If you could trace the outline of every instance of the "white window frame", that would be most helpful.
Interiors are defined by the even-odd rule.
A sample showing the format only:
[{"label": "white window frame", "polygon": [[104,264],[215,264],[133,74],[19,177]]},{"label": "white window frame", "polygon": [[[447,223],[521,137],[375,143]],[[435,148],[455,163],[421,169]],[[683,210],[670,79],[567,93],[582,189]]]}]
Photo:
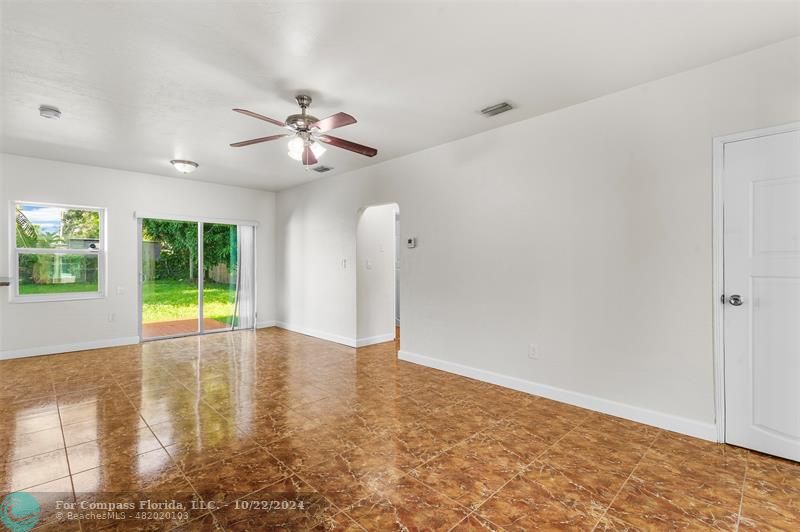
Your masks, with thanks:
[{"label": "white window frame", "polygon": [[[39,201],[14,200],[9,203],[9,237],[10,251],[9,256],[12,279],[9,300],[13,303],[49,302],[100,299],[106,298],[107,238],[106,232],[107,222],[107,208],[90,206],[43,202]],[[16,205],[32,205],[36,206],[93,211],[98,213],[100,226],[99,245],[98,249],[59,249],[37,248],[18,248],[16,244]],[[70,292],[54,294],[20,295],[19,290],[19,254],[66,255],[92,255],[98,257],[98,290],[90,292]]]}]

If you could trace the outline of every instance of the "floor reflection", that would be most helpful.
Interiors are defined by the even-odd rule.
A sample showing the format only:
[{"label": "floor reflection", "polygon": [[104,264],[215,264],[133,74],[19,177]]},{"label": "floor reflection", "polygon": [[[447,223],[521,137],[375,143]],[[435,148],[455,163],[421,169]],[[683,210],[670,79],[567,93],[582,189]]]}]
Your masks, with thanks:
[{"label": "floor reflection", "polygon": [[[249,495],[304,499],[314,510],[301,513],[269,512],[256,517],[226,509],[194,514],[198,528],[216,525],[233,529],[305,528],[430,529],[500,527],[647,528],[649,517],[656,515],[665,528],[721,527],[739,521],[755,528],[779,528],[800,519],[796,507],[784,502],[798,498],[791,479],[800,477],[800,465],[694,439],[397,360],[395,341],[357,350],[281,330],[267,329],[160,341],[140,345],[0,362],[5,381],[0,384],[0,491],[22,490],[57,495],[61,489],[73,501],[97,500],[110,493],[124,492],[229,502]],[[54,524],[55,513],[44,512],[44,524]]]}]

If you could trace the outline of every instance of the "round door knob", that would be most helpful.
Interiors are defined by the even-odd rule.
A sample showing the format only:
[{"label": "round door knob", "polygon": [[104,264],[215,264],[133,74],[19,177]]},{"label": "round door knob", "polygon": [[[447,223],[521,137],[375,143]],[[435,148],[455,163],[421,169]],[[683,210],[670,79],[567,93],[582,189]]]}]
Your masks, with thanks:
[{"label": "round door knob", "polygon": [[729,297],[728,302],[733,306],[741,306],[743,303],[742,297],[738,294],[734,294]]}]

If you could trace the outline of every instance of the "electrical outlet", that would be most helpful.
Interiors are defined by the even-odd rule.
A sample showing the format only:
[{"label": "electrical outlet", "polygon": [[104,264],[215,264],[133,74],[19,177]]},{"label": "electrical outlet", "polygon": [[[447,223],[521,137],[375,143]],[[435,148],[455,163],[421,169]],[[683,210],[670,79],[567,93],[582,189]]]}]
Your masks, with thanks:
[{"label": "electrical outlet", "polygon": [[539,359],[539,352],[538,345],[536,344],[530,344],[529,347],[528,354],[528,358],[531,359],[535,359],[533,360]]}]

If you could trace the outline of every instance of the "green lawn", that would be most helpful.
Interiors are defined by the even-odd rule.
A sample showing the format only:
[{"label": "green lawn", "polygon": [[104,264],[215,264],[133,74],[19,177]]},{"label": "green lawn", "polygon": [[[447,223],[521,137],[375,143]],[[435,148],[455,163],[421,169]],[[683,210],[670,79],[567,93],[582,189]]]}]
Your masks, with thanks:
[{"label": "green lawn", "polygon": [[[144,281],[142,290],[143,302],[143,323],[197,318],[198,311],[197,292],[197,284],[171,280]],[[231,323],[233,313],[235,296],[235,287],[224,284],[219,284],[205,281],[203,295],[205,317],[214,319],[227,324]]]},{"label": "green lawn", "polygon": [[21,295],[57,294],[81,292],[97,292],[98,288],[96,283],[75,283],[53,284],[20,283],[19,290]]},{"label": "green lawn", "polygon": [[[197,318],[198,308],[196,284],[171,280],[146,281],[142,287],[143,305],[143,323]],[[227,324],[231,323],[234,308],[235,288],[226,284],[211,283],[207,281],[204,286],[204,306],[205,316]],[[40,284],[20,284],[21,295],[72,293],[77,292],[97,292],[97,285],[92,283]]]}]

